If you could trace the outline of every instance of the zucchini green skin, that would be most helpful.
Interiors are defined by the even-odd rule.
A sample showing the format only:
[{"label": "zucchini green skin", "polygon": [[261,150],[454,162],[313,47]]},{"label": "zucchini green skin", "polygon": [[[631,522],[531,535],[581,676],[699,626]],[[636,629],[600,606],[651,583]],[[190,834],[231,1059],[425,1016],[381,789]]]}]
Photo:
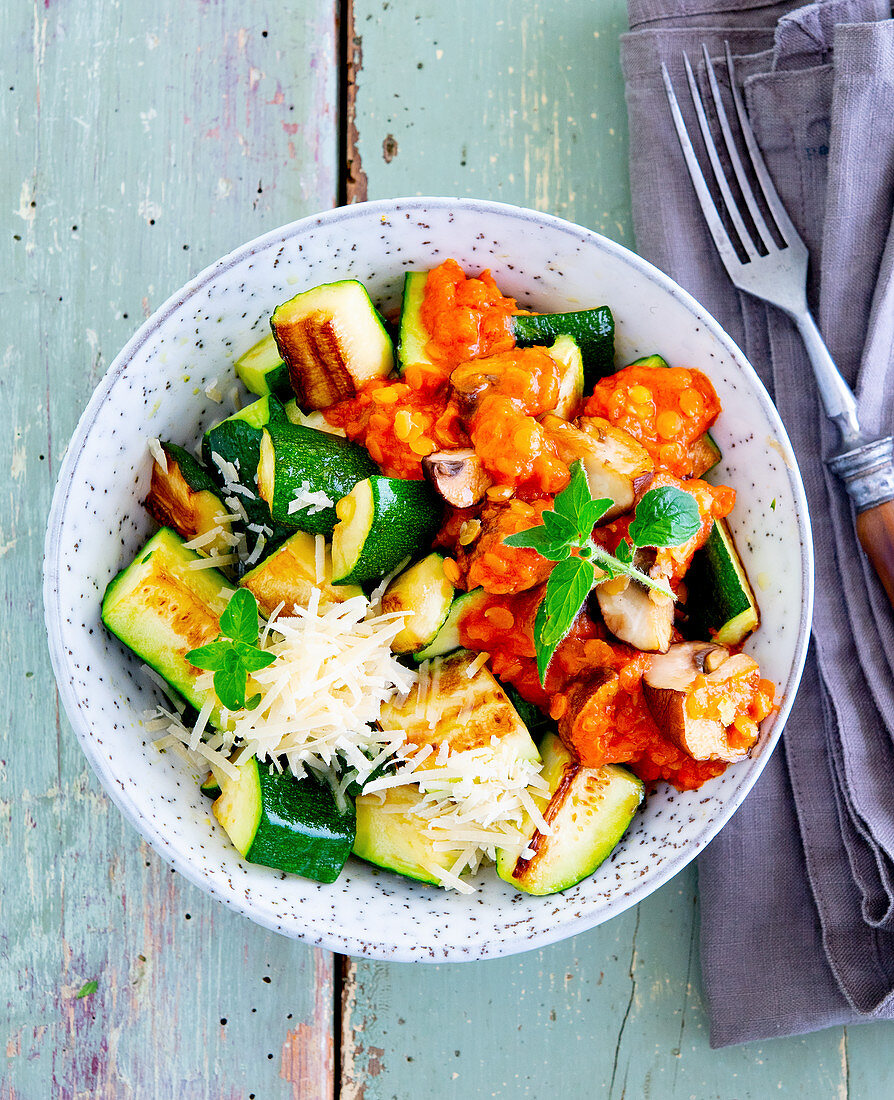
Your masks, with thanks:
[{"label": "zucchini green skin", "polygon": [[220,784],[212,771],[200,785],[200,790],[202,794],[214,800],[220,796],[221,792]]},{"label": "zucchini green skin", "polygon": [[640,358],[627,365],[632,366],[659,367],[669,367],[668,363],[663,357],[656,353],[646,356]]},{"label": "zucchini green skin", "polygon": [[[200,555],[184,547],[182,538],[169,528],[162,528],[147,543],[129,566],[117,574],[107,586],[102,603],[101,617],[106,628],[160,675],[180,696],[199,711],[213,688],[198,690],[196,683],[198,672],[186,658],[186,653],[215,639],[219,633],[219,618],[235,589],[217,569],[192,569],[190,563],[203,560]],[[221,726],[220,709],[216,704],[209,717],[212,725]]]},{"label": "zucchini green skin", "polygon": [[213,812],[237,849],[246,860],[324,883],[331,883],[337,879],[351,851],[356,833],[356,816],[350,800],[346,812],[340,814],[331,790],[326,783],[309,775],[299,779],[288,773],[270,773],[270,768],[253,757],[239,768],[237,779],[222,777],[220,798],[214,803]]},{"label": "zucchini green skin", "polygon": [[176,463],[189,489],[195,492],[203,492],[207,491],[219,496],[217,485],[204,465],[185,449],[171,442],[165,441],[160,441],[160,445],[165,454]]},{"label": "zucchini green skin", "polygon": [[360,796],[356,801],[357,828],[353,851],[356,856],[378,867],[395,872],[417,881],[437,886],[441,880],[431,868],[450,869],[462,851],[461,845],[454,850],[436,851],[434,846],[437,839],[426,832],[423,820],[412,811],[422,803],[424,797],[416,785],[408,784],[384,790],[384,803],[378,795]]},{"label": "zucchini green skin", "polygon": [[461,648],[463,644],[460,635],[460,628],[463,617],[488,600],[488,594],[481,587],[457,594],[451,605],[447,616],[441,628],[429,644],[412,655],[416,663],[437,657],[441,657]]},{"label": "zucchini green skin", "polygon": [[[643,798],[644,785],[632,772],[618,765],[590,768],[581,766],[555,734],[550,733],[542,740],[541,751],[543,762],[542,775],[549,787],[551,797],[546,805],[543,796],[535,797],[553,831],[551,835],[541,835],[526,814],[522,843],[497,851],[497,872],[503,880],[526,893],[544,895],[569,889],[593,873],[612,852],[629,826]],[[526,859],[520,854],[529,844],[534,850],[534,855]]]},{"label": "zucchini green skin", "polygon": [[427,272],[406,272],[405,277],[399,330],[398,357],[398,371],[401,375],[407,366],[413,364],[430,365],[432,361],[426,350],[429,338],[429,334],[422,321],[421,314],[427,277]]},{"label": "zucchini green skin", "polygon": [[357,483],[378,472],[379,468],[363,447],[344,438],[284,420],[270,423],[264,430],[261,447],[262,457],[258,477],[258,489],[268,506],[275,525],[331,536],[336,520],[335,505],[317,512],[306,508],[290,513],[289,507],[299,486],[306,482],[311,492],[321,491],[334,502],[349,493]]},{"label": "zucchini green skin", "polygon": [[338,522],[333,530],[333,584],[361,584],[381,578],[393,570],[403,558],[428,548],[441,523],[443,507],[440,499],[427,482],[388,478],[379,474],[358,483],[346,498],[359,503],[352,517]]},{"label": "zucchini green skin", "polygon": [[261,396],[274,395],[285,402],[293,396],[288,369],[281,356],[272,332],[262,338],[235,361],[235,371],[237,376],[251,393]]},{"label": "zucchini green skin", "polygon": [[535,345],[550,345],[561,335],[570,335],[579,346],[582,355],[585,387],[589,389],[601,378],[614,373],[614,320],[610,309],[604,306],[598,308],[559,314],[545,314],[526,316],[515,316],[511,319],[512,329],[517,345],[521,347]]},{"label": "zucchini green skin", "polygon": [[268,394],[205,432],[202,443],[203,460],[221,489],[225,489],[225,481],[212,457],[215,453],[225,460],[235,464],[239,472],[239,482],[251,492],[251,497],[239,495],[239,499],[248,517],[248,522],[272,529],[274,534],[268,541],[268,549],[272,549],[274,541],[281,541],[293,528],[275,527],[267,502],[259,495],[256,481],[263,430],[271,424],[288,421],[283,406],[274,396]]},{"label": "zucchini green skin", "polygon": [[558,730],[557,723],[537,706],[524,699],[515,687],[510,683],[501,681],[502,687],[510,701],[527,727],[535,743],[539,743],[548,733],[557,734]]},{"label": "zucchini green skin", "polygon": [[759,625],[760,618],[758,606],[728,526],[723,520],[716,520],[705,545],[696,552],[685,576],[688,620],[686,633],[694,639],[712,640],[723,645],[734,645],[739,643]]}]

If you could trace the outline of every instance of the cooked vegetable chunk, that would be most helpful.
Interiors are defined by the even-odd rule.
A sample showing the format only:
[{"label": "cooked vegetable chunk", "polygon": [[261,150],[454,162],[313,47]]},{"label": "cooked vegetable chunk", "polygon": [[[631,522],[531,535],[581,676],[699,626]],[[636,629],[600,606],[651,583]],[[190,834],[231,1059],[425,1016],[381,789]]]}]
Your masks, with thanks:
[{"label": "cooked vegetable chunk", "polygon": [[404,286],[400,321],[398,355],[400,374],[410,364],[430,365],[432,361],[427,350],[429,335],[421,319],[421,311],[424,298],[427,272],[406,272],[404,279]]},{"label": "cooked vegetable chunk", "polygon": [[236,360],[235,367],[236,375],[250,392],[262,396],[273,394],[284,401],[293,396],[288,369],[281,357],[272,333],[269,333]]},{"label": "cooked vegetable chunk", "polygon": [[[224,576],[215,568],[193,568],[194,563],[205,565],[206,559],[183,547],[183,541],[174,531],[163,527],[144,547],[132,564],[118,574],[107,587],[102,606],[102,619],[106,627],[167,681],[186,700],[199,711],[214,688],[199,690],[195,682],[200,673],[186,658],[187,653],[214,640],[219,635],[219,619],[234,591]],[[216,704],[209,720],[215,725],[221,725],[220,709]]]},{"label": "cooked vegetable chunk", "polygon": [[446,840],[442,832],[426,830],[424,819],[413,812],[424,799],[417,785],[407,784],[357,798],[355,804],[357,820],[354,854],[368,862],[380,867],[432,885],[440,885],[439,871],[448,871],[462,851],[463,844],[441,850]]},{"label": "cooked vegetable chunk", "polygon": [[588,768],[581,766],[555,734],[548,733],[542,742],[543,778],[549,783],[549,799],[538,793],[531,792],[552,832],[548,834],[540,832],[527,814],[522,830],[522,841],[498,852],[497,871],[503,880],[528,894],[543,895],[569,889],[594,872],[611,853],[628,827],[643,798],[643,783],[625,768],[616,765]]},{"label": "cooked vegetable chunk", "polygon": [[[363,589],[351,585],[333,586],[331,582],[332,572],[331,552],[328,546],[324,546],[318,562],[317,541],[315,535],[298,530],[263,562],[242,577],[240,584],[252,591],[262,613],[268,618],[280,604],[285,604],[283,614],[292,615],[294,607],[307,607],[314,588],[321,591],[321,603],[339,603],[361,594]],[[321,574],[318,580],[318,565]]]},{"label": "cooked vegetable chunk", "polygon": [[439,552],[433,552],[394,578],[384,592],[381,605],[383,613],[407,612],[404,629],[392,640],[391,649],[397,653],[411,653],[432,643],[447,619],[455,592],[454,586],[445,576],[443,566],[444,556]]},{"label": "cooked vegetable chunk", "polygon": [[230,552],[229,522],[221,519],[228,511],[218,493],[217,487],[206,469],[184,449],[170,442],[160,442],[166,463],[166,469],[154,460],[149,493],[143,503],[149,513],[160,525],[172,528],[189,541],[213,532],[214,536],[200,548],[205,555],[220,555]]},{"label": "cooked vegetable chunk", "polygon": [[538,344],[550,344],[563,334],[574,338],[581,352],[585,384],[588,389],[599,378],[614,371],[614,321],[609,307],[603,307],[559,314],[540,314],[512,317],[511,324],[517,345],[523,347]]},{"label": "cooked vegetable chunk", "polygon": [[425,476],[445,502],[456,508],[471,507],[481,501],[492,481],[481,460],[474,450],[469,447],[450,451],[439,451],[423,458],[421,465]]},{"label": "cooked vegetable chunk", "polygon": [[336,435],[282,420],[267,425],[262,431],[257,472],[257,489],[269,508],[275,524],[331,536],[336,521],[335,503],[363,479],[378,472],[378,468],[364,448]]},{"label": "cooked vegetable chunk", "polygon": [[221,777],[221,794],[212,807],[214,814],[239,852],[250,862],[297,874],[324,883],[331,883],[338,877],[350,853],[355,834],[355,813],[350,803],[344,814],[338,811],[330,786],[308,775],[299,779],[288,773],[270,773],[270,767],[253,757],[238,767],[238,778]]},{"label": "cooked vegetable chunk", "polygon": [[429,645],[414,654],[414,659],[418,662],[444,656],[462,647],[460,631],[464,617],[480,606],[489,596],[481,587],[456,595],[450,607],[448,615],[441,628]]},{"label": "cooked vegetable chunk", "polygon": [[475,749],[491,749],[496,757],[539,761],[539,754],[527,729],[499,683],[484,665],[474,670],[477,656],[467,651],[462,651],[451,656],[433,661],[427,677],[423,676],[404,701],[386,703],[382,709],[381,722],[383,728],[404,730],[409,742],[419,748],[430,744],[435,752],[427,759],[432,762],[442,744],[446,743],[452,753]]},{"label": "cooked vegetable chunk", "polygon": [[334,528],[332,539],[333,584],[360,584],[378,579],[388,574],[406,557],[421,549],[428,549],[440,523],[442,506],[428,483],[375,476],[360,482],[335,506],[339,521]]},{"label": "cooked vegetable chunk", "polygon": [[559,368],[559,396],[554,411],[554,415],[570,422],[579,413],[584,393],[584,374],[583,361],[580,348],[572,336],[560,335],[548,350],[550,356],[556,363]]},{"label": "cooked vegetable chunk", "polygon": [[287,366],[292,387],[303,408],[322,409],[354,394],[365,382],[390,375],[394,365],[394,348],[381,320],[362,284],[354,280],[346,280],[317,287],[302,293],[276,308],[270,320],[276,344]]},{"label": "cooked vegetable chunk", "polygon": [[600,523],[606,523],[627,511],[633,506],[637,481],[654,470],[653,464],[646,450],[624,430],[613,427],[608,421],[593,417],[580,419],[576,427],[554,416],[547,416],[542,419],[542,424],[560,459],[568,465],[579,459],[586,474],[591,494],[596,498],[611,498],[615,503],[601,518]]},{"label": "cooked vegetable chunk", "polygon": [[757,727],[748,712],[759,685],[758,664],[742,652],[733,656],[724,647],[710,643],[690,642],[672,645],[667,652],[655,656],[643,678],[643,689],[648,706],[657,725],[666,736],[696,760],[719,760],[733,762],[746,756],[757,736]]},{"label": "cooked vegetable chunk", "polygon": [[686,608],[688,619],[687,634],[705,637],[712,637],[721,645],[736,645],[758,626],[760,619],[757,602],[727,524],[722,520],[716,519],[706,544],[696,552],[686,576],[687,595]]}]

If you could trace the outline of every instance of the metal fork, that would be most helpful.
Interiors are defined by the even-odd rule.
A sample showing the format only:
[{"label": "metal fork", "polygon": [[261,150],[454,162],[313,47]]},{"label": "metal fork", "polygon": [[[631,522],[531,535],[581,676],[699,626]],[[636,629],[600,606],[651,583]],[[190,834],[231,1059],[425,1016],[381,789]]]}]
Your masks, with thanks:
[{"label": "metal fork", "polygon": [[702,49],[711,97],[728,158],[752,227],[734,197],[713,137],[701,94],[688,57],[684,54],[686,73],[698,123],[716,185],[737,240],[732,239],[715,204],[690,139],[667,68],[662,64],[662,73],[675,127],[694,189],[721,259],[735,287],[782,309],[797,326],[806,347],[826,414],[840,429],[840,445],[825,462],[842,479],[857,508],[857,536],[894,604],[894,437],[870,439],[860,428],[855,397],[834,363],[808,307],[806,296],[808,253],[778,195],[756,141],[736,80],[728,42],[725,49],[731,89],[743,143],[756,181],[776,231],[775,237],[755,196],[728,119],[713,66],[705,45]]}]

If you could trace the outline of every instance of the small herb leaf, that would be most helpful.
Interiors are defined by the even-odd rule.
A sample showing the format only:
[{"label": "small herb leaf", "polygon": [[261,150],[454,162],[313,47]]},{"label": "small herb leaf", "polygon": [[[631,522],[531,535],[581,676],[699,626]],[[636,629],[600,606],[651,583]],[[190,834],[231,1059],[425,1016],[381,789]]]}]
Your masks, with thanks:
[{"label": "small herb leaf", "polygon": [[665,486],[647,491],[637,506],[635,516],[629,527],[629,536],[634,545],[642,547],[647,546],[665,547],[682,545],[698,533],[701,528],[701,518],[696,500],[692,495],[673,486]]},{"label": "small herb leaf", "polygon": [[247,681],[247,672],[240,664],[234,671],[225,670],[217,671],[214,675],[214,689],[223,707],[230,711],[242,709],[245,703],[245,693]]},{"label": "small herb leaf", "polygon": [[561,539],[567,542],[576,541],[578,534],[578,528],[576,523],[567,517],[551,510],[546,510],[542,516],[544,526],[553,539]]},{"label": "small herb leaf", "polygon": [[258,612],[256,600],[252,592],[245,588],[239,588],[233,595],[220,618],[220,629],[222,634],[232,639],[252,645],[258,641]]},{"label": "small herb leaf", "polygon": [[186,653],[186,659],[197,668],[210,671],[217,671],[228,667],[228,661],[231,650],[231,643],[224,640],[219,639],[204,646]]},{"label": "small herb leaf", "polygon": [[503,541],[507,545],[518,548],[528,548],[536,550],[539,554],[549,560],[560,561],[569,556],[571,547],[566,539],[553,537],[545,526],[537,526],[505,537]]},{"label": "small herb leaf", "polygon": [[231,648],[244,669],[250,673],[267,667],[275,662],[276,657],[274,653],[260,649],[256,646],[234,641]]},{"label": "small herb leaf", "polygon": [[98,982],[95,980],[90,980],[84,984],[76,995],[76,999],[82,999],[90,996],[98,990]]},{"label": "small herb leaf", "polygon": [[615,557],[621,562],[625,564],[631,564],[633,560],[633,551],[631,545],[626,539],[622,539],[615,551]]}]

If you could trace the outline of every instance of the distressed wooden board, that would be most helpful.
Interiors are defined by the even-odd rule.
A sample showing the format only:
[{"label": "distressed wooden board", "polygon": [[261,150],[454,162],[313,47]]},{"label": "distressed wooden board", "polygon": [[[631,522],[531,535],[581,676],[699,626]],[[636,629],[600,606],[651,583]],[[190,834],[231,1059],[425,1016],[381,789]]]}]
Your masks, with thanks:
[{"label": "distressed wooden board", "polygon": [[[347,970],[343,1024],[343,1097],[347,1100],[401,1098],[599,1096],[762,1099],[773,1094],[864,1098],[894,1095],[894,1068],[888,1055],[891,1025],[864,1026],[715,1052],[709,1048],[697,957],[696,871],[693,866],[633,911],[563,944],[518,957],[475,964],[427,967],[352,961]],[[353,165],[354,195],[375,198],[405,194],[469,194],[505,200],[558,213],[632,246],[626,155],[626,115],[618,55],[618,34],[627,25],[624,0],[591,3],[536,0],[510,7],[487,0],[459,0],[449,6],[426,0],[409,5],[354,0],[355,57],[359,60],[353,118],[362,173]]]},{"label": "distressed wooden board", "polygon": [[[0,174],[3,201],[0,400],[7,429],[0,440],[0,541],[3,626],[0,641],[3,719],[0,728],[0,1006],[3,1016],[0,1096],[5,1100],[112,1097],[320,1097],[332,1094],[333,957],[266,932],[207,898],[148,850],[100,791],[57,704],[45,643],[40,590],[43,535],[55,471],[78,416],[106,366],[143,318],[191,275],[241,241],[335,201],[337,164],[335,55],[337,38],[334,0],[263,0],[248,7],[237,0],[163,0],[150,4],[38,2],[4,4],[2,128],[7,138]],[[74,994],[91,978],[99,984],[94,996],[78,1000]]]}]

